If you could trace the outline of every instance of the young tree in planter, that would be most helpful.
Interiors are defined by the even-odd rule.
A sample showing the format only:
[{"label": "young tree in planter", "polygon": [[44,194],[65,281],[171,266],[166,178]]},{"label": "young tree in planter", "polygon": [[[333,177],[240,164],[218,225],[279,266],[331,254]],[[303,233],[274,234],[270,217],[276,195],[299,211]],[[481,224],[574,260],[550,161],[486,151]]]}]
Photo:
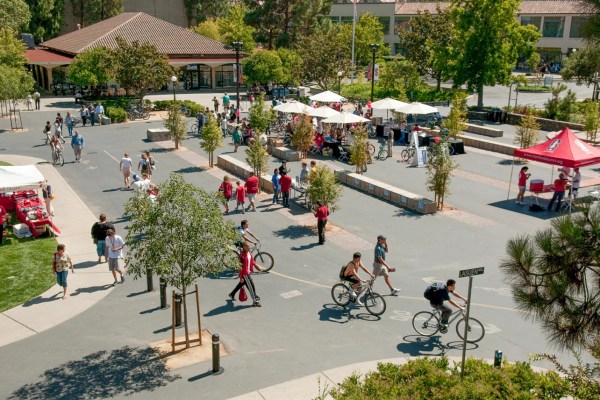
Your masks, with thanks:
[{"label": "young tree in planter", "polygon": [[539,141],[538,133],[540,129],[540,125],[533,114],[529,113],[523,116],[519,125],[516,130],[516,135],[514,139],[514,143],[520,146],[520,148],[525,148],[530,147],[538,143]]},{"label": "young tree in planter", "polygon": [[184,139],[187,132],[187,126],[186,122],[183,118],[183,114],[179,107],[179,103],[173,103],[169,108],[167,117],[164,121],[164,125],[170,132],[171,136],[175,143],[175,149],[178,150],[180,142]]},{"label": "young tree in planter", "polygon": [[128,249],[125,260],[128,272],[136,278],[144,276],[147,272],[155,274],[177,289],[183,296],[183,306],[186,347],[189,348],[189,337],[186,295],[188,289],[198,278],[223,271],[227,265],[236,265],[237,261],[234,254],[225,244],[234,242],[237,235],[233,223],[224,220],[220,208],[220,199],[216,193],[209,193],[186,182],[180,174],[173,173],[165,182],[159,185],[159,194],[155,203],[143,193],[139,193],[127,201],[124,207],[125,215],[131,219],[126,239]]},{"label": "young tree in planter", "polygon": [[272,122],[275,118],[275,112],[267,107],[264,101],[264,97],[262,96],[258,96],[250,109],[249,114],[249,119],[250,125],[256,134],[255,136],[259,139],[260,134],[264,134]]},{"label": "young tree in planter", "polygon": [[313,142],[314,131],[312,123],[312,118],[306,115],[302,115],[300,122],[296,126],[293,134],[291,137],[291,142],[294,147],[301,153],[301,158],[305,158]]},{"label": "young tree in planter", "polygon": [[[250,165],[254,172],[256,176],[260,179],[261,175],[267,172],[269,168],[268,162],[269,160],[269,155],[264,146],[257,140],[251,144],[247,147],[246,152],[246,162]],[[260,184],[259,189],[260,191]]]},{"label": "young tree in planter", "polygon": [[450,156],[447,148],[448,144],[445,140],[441,140],[433,144],[432,155],[428,161],[427,168],[428,177],[426,182],[428,190],[434,193],[434,199],[439,210],[443,209],[445,199],[450,193],[450,184],[452,172],[457,166]]},{"label": "young tree in planter", "polygon": [[452,107],[448,116],[446,120],[444,120],[442,124],[449,132],[449,136],[455,139],[457,139],[460,132],[466,129],[467,113],[467,104],[465,96],[457,93],[452,100]]},{"label": "young tree in planter", "polygon": [[586,136],[587,140],[595,144],[597,140],[597,135],[600,128],[600,115],[599,104],[596,102],[590,102],[585,105],[584,112],[584,128],[586,132]]},{"label": "young tree in planter", "polygon": [[322,201],[332,212],[339,209],[339,201],[342,195],[343,188],[335,176],[334,172],[324,165],[317,165],[316,170],[310,174],[307,190],[307,195],[311,204],[314,204],[318,201]]},{"label": "young tree in planter", "polygon": [[200,147],[208,153],[209,161],[209,167],[213,168],[214,162],[214,152],[217,148],[221,146],[222,142],[222,133],[216,121],[211,114],[209,114],[207,123],[203,128],[201,132],[201,136]]},{"label": "young tree in planter", "polygon": [[368,150],[368,134],[365,128],[361,126],[353,132],[354,141],[350,149],[350,162],[354,164],[356,169],[356,173],[362,174],[366,169],[369,157]]}]

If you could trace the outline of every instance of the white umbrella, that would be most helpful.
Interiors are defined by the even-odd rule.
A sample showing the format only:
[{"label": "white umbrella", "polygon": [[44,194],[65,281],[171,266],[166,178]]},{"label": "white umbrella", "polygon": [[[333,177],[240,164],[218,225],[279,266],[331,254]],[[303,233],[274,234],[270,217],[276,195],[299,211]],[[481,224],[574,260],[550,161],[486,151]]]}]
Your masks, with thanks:
[{"label": "white umbrella", "polygon": [[305,104],[295,101],[284,103],[283,104],[273,107],[273,109],[280,112],[300,114],[307,114],[311,108]]},{"label": "white umbrella", "polygon": [[321,121],[324,123],[335,123],[346,124],[355,123],[370,122],[370,120],[348,112],[342,112],[337,115],[328,118]]},{"label": "white umbrella", "polygon": [[433,113],[438,111],[437,108],[426,105],[418,102],[413,103],[405,105],[407,106],[399,107],[395,111],[400,112],[407,114],[428,114]]},{"label": "white umbrella", "polygon": [[327,91],[311,96],[310,99],[319,102],[343,102],[347,100],[343,97],[333,92],[330,91]]},{"label": "white umbrella", "polygon": [[376,101],[371,104],[371,108],[376,109],[394,110],[409,105],[408,103],[407,103],[390,98],[386,98],[381,100]]},{"label": "white umbrella", "polygon": [[327,118],[338,115],[340,112],[337,111],[327,106],[322,106],[318,108],[311,108],[308,113],[310,116],[322,118]]}]

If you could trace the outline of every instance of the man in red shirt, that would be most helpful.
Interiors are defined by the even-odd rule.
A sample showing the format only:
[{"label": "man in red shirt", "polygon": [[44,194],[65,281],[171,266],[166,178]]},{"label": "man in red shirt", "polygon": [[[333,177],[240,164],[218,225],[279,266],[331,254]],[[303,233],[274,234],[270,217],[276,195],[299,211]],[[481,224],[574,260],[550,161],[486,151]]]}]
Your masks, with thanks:
[{"label": "man in red shirt", "polygon": [[250,203],[247,209],[249,211],[251,207],[253,211],[256,211],[255,201],[255,197],[258,192],[259,184],[258,177],[255,176],[254,172],[250,172],[248,178],[245,183],[246,195]]},{"label": "man in red shirt", "polygon": [[326,240],[325,239],[325,227],[327,223],[328,216],[330,213],[327,206],[322,203],[321,201],[317,201],[317,205],[318,207],[314,213],[314,215],[317,219],[317,223],[319,240],[319,244],[324,244]]},{"label": "man in red shirt", "polygon": [[568,185],[568,181],[563,173],[559,174],[559,178],[554,181],[554,193],[552,198],[548,206],[547,210],[550,211],[555,200],[557,201],[555,211],[558,212],[560,208],[562,199],[563,199],[567,185]]},{"label": "man in red shirt", "polygon": [[287,171],[284,169],[281,173],[281,177],[279,182],[281,188],[280,188],[282,195],[282,203],[283,207],[288,207],[289,209],[289,198],[290,190],[292,183],[292,178],[287,175]]},{"label": "man in red shirt", "polygon": [[259,271],[263,271],[263,268],[255,262],[252,255],[249,250],[249,246],[248,242],[244,242],[242,246],[242,251],[240,255],[241,268],[239,274],[240,281],[234,289],[229,295],[229,298],[233,301],[235,301],[235,295],[242,287],[246,286],[253,301],[253,306],[257,307],[261,307],[260,298],[256,293],[255,286],[250,275],[254,270],[255,266]]}]

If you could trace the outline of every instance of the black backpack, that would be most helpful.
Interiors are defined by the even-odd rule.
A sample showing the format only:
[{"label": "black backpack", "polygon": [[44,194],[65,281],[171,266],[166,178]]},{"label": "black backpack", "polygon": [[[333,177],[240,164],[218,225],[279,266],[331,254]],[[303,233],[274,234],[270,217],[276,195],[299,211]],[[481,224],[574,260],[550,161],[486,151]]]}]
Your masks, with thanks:
[{"label": "black backpack", "polygon": [[347,265],[343,265],[341,269],[339,274],[339,278],[342,280],[344,280],[345,268],[346,270]]},{"label": "black backpack", "polygon": [[428,300],[430,301],[434,301],[439,300],[439,296],[440,292],[444,286],[444,284],[442,283],[433,283],[428,286],[427,287],[424,293],[424,297]]}]

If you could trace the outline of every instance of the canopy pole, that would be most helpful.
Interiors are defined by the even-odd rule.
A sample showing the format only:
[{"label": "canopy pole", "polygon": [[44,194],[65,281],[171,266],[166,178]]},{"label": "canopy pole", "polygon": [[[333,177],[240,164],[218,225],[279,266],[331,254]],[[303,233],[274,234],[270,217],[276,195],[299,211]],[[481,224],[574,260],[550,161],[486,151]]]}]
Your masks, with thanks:
[{"label": "canopy pole", "polygon": [[509,200],[511,187],[512,181],[513,172],[514,170],[515,156],[513,156],[511,167],[511,171],[510,178],[508,186],[507,200]]}]

